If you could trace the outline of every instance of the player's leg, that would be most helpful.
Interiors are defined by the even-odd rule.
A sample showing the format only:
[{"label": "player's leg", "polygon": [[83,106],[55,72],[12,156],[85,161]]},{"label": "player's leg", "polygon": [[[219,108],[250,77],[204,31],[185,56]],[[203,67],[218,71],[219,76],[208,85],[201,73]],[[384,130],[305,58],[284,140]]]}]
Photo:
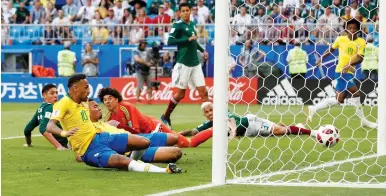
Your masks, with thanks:
[{"label": "player's leg", "polygon": [[101,142],[111,149],[119,153],[119,154],[123,154],[126,152],[140,150],[146,149],[150,146],[150,142],[147,138],[137,135],[124,133],[116,134],[110,134],[106,132],[104,132],[99,134],[100,139],[101,137]]},{"label": "player's leg", "polygon": [[352,103],[353,105],[356,109],[356,114],[361,120],[361,124],[362,126],[366,126],[370,128],[376,128],[377,126],[377,124],[366,119],[361,102],[360,101],[360,94],[358,89],[354,82],[352,81],[351,85],[350,83],[349,86],[348,90],[352,95]]},{"label": "player's leg", "polygon": [[101,133],[97,134],[82,157],[81,157],[84,163],[90,166],[96,167],[107,168],[115,168],[122,169],[130,171],[147,172],[164,173],[180,173],[181,169],[177,168],[175,164],[170,164],[165,168],[161,168],[153,165],[135,161],[121,154],[127,153],[128,142],[136,142],[141,145],[142,143],[135,141],[143,139],[149,143],[149,140],[142,137],[133,135],[123,134],[117,134]]},{"label": "player's leg", "polygon": [[141,159],[142,161],[146,162],[169,163],[173,163],[179,160],[182,156],[182,152],[180,148],[176,147],[151,147],[146,150]]},{"label": "player's leg", "polygon": [[144,79],[143,75],[142,75],[139,73],[138,72],[136,76],[137,78],[137,82],[136,97],[136,101],[138,102],[142,101],[140,99],[140,95],[142,91],[144,83]]},{"label": "player's leg", "polygon": [[151,104],[152,98],[152,90],[151,83],[151,79],[150,75],[149,75],[145,77],[145,81],[147,88],[146,90],[147,94],[146,98],[149,104],[150,102]]},{"label": "player's leg", "polygon": [[189,77],[190,79],[191,68],[184,65],[180,63],[177,63],[173,69],[172,78],[172,83],[174,88],[173,90],[174,92],[172,97],[165,112],[161,117],[162,122],[171,127],[171,123],[170,116],[178,104],[180,100],[184,99],[186,89],[188,85]]},{"label": "player's leg", "polygon": [[[158,120],[154,119],[153,118],[153,123],[154,127],[152,133],[165,132],[162,134],[166,134],[167,137],[166,142],[166,146],[173,146],[177,144],[179,139],[179,135],[178,133],[171,130],[163,123]],[[162,131],[162,129],[165,129],[165,131]]]},{"label": "player's leg", "polygon": [[206,102],[209,101],[207,89],[205,83],[205,78],[202,69],[201,64],[192,69],[191,77],[191,81],[196,88],[201,98],[202,102]]},{"label": "player's leg", "polygon": [[212,128],[211,128],[204,130],[198,133],[191,138],[190,139],[190,143],[191,141],[190,147],[196,147],[200,145],[202,143],[203,143],[209,139],[213,136],[213,132]]},{"label": "player's leg", "polygon": [[287,134],[301,135],[305,134],[306,135],[310,135],[315,137],[316,135],[316,131],[314,130],[306,129],[305,127],[301,126],[288,126],[288,127],[276,124],[275,124],[272,129],[272,134],[276,136],[279,136]]},{"label": "player's leg", "polygon": [[345,93],[344,92],[346,91],[348,82],[344,77],[344,75],[340,73],[337,73],[336,75],[337,77],[336,92],[337,90],[336,97],[331,97],[324,99],[320,102],[313,106],[308,106],[308,119],[311,123],[312,121],[313,115],[319,110],[324,109],[328,107],[334,106],[340,104],[338,103],[343,103],[345,97]]}]

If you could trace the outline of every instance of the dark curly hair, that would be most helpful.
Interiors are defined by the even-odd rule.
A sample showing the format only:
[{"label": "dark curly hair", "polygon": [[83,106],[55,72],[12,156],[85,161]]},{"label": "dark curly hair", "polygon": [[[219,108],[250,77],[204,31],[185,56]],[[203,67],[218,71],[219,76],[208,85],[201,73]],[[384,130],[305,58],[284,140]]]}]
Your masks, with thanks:
[{"label": "dark curly hair", "polygon": [[123,99],[121,94],[120,93],[120,92],[113,88],[108,87],[100,89],[99,94],[98,92],[98,97],[101,102],[103,103],[103,100],[104,96],[108,95],[113,96],[113,97],[118,99],[118,102],[121,102]]}]

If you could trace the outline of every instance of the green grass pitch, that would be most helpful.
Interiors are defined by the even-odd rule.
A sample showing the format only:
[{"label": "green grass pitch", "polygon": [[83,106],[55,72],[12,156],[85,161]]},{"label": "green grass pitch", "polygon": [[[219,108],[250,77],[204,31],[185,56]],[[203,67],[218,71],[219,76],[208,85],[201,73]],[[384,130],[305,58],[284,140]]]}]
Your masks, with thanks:
[{"label": "green grass pitch", "polygon": [[[96,169],[76,162],[71,151],[61,152],[55,150],[41,137],[33,137],[34,148],[23,148],[24,138],[18,139],[2,140],[2,195],[91,195],[95,196],[104,195],[144,195],[210,183],[211,177],[211,140],[196,148],[183,150],[184,156],[177,163],[187,172],[179,175],[170,175],[128,172],[105,169]],[[316,128],[321,124],[333,124],[339,128],[342,140],[332,148],[328,149],[316,143],[314,139],[303,136],[287,136],[280,138],[275,137],[250,139],[250,138],[237,139],[230,141],[228,151],[230,155],[229,161],[232,172],[228,171],[228,178],[232,179],[234,174],[238,176],[248,176],[286,170],[295,170],[324,163],[369,155],[376,153],[376,130],[360,128],[358,118],[354,116],[354,109],[338,107],[318,113],[322,118],[316,117],[310,127]],[[386,182],[386,157],[376,159],[368,159],[364,161],[345,163],[326,168],[309,171],[287,173],[257,180],[281,181],[311,181],[315,179],[320,181],[349,182],[363,181],[378,182]],[[309,195],[386,195],[386,190],[337,188],[305,188],[270,186],[232,185],[224,186],[179,194],[180,195],[235,195],[241,193],[245,195]],[[39,104],[7,104],[2,104],[1,137],[23,136],[23,128],[32,116]],[[247,111],[258,114],[263,117],[268,116],[271,121],[288,124],[300,122],[304,123],[306,116],[301,107],[297,106],[261,106],[255,105],[248,107],[231,105],[229,109],[243,115]],[[173,123],[175,130],[182,130],[194,127],[203,121],[198,105],[179,105],[172,116]],[[138,105],[140,111],[158,118],[165,109],[166,105]],[[375,120],[377,112],[376,108],[365,107],[365,112],[371,120]],[[33,134],[40,134],[36,129]]]}]

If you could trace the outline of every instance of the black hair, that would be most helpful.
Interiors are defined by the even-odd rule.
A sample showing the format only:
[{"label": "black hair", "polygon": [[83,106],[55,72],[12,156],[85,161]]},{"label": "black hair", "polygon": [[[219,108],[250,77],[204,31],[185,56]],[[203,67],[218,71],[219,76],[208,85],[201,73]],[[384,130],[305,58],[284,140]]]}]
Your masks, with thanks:
[{"label": "black hair", "polygon": [[84,74],[76,74],[74,75],[69,78],[67,87],[70,88],[76,83],[82,80],[86,79],[86,75]]},{"label": "black hair", "polygon": [[191,7],[189,3],[182,3],[180,4],[179,5],[179,10],[182,11],[180,10],[184,7],[189,7],[190,10],[191,8]]},{"label": "black hair", "polygon": [[41,92],[42,94],[47,93],[50,89],[55,88],[57,88],[55,84],[47,84],[45,85],[44,85]]},{"label": "black hair", "polygon": [[359,21],[355,18],[353,18],[349,20],[344,23],[344,29],[348,30],[347,29],[348,25],[353,24],[355,24],[356,25],[358,30],[360,30],[361,25],[360,21]]},{"label": "black hair", "polygon": [[88,102],[96,101],[94,99],[90,98],[88,98]]},{"label": "black hair", "polygon": [[118,102],[121,102],[123,100],[122,96],[119,91],[113,88],[108,87],[100,89],[100,92],[99,90],[98,96],[99,100],[103,103],[103,98],[107,95],[113,96],[113,97],[118,99]]}]

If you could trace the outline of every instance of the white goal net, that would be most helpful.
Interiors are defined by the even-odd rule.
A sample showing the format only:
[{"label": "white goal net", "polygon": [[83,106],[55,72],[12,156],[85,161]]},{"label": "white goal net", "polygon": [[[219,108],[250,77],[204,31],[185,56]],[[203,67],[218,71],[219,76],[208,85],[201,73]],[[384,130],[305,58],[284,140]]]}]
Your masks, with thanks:
[{"label": "white goal net", "polygon": [[[220,5],[216,1],[216,10],[229,8],[229,17],[216,11],[215,44],[215,81],[214,108],[213,183],[221,183],[226,169],[226,183],[247,184],[295,185],[370,187],[386,187],[386,128],[385,81],[386,71],[382,67],[385,63],[385,48],[379,35],[386,32],[379,19],[382,15],[379,0],[231,0],[228,5]],[[223,82],[225,77],[231,81],[248,81],[249,86],[243,92],[243,100],[236,102],[228,101],[228,110],[221,108],[227,95],[223,90]],[[224,127],[226,111],[231,117],[236,116],[236,137],[226,140],[220,129]],[[349,39],[350,28],[358,27],[353,20],[359,21],[359,29],[355,34],[358,38]],[[224,55],[218,53],[226,51],[223,47],[227,48],[232,59],[224,59]],[[224,30],[225,26],[219,22],[226,23],[229,35],[216,32]],[[337,48],[331,54],[322,56],[330,48]],[[228,70],[220,65],[229,64]],[[318,60],[321,66],[316,67]],[[378,61],[381,66],[378,71]],[[350,67],[350,63],[357,64]],[[225,162],[225,167],[220,166]],[[226,153],[226,157],[220,153]]]}]

